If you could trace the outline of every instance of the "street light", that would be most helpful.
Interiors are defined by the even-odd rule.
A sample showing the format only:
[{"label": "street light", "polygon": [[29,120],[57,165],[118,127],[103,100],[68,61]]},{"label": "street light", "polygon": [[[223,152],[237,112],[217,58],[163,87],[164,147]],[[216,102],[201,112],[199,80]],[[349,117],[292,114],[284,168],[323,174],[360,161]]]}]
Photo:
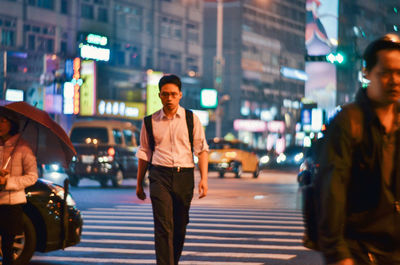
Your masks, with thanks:
[{"label": "street light", "polygon": [[[217,33],[216,40],[217,38],[216,47],[216,54],[214,68],[214,86],[217,91],[219,96],[222,92],[223,84],[223,77],[222,79],[224,62],[223,55],[223,0],[217,0]],[[216,110],[216,119],[215,117],[216,125],[216,137],[221,138],[221,123],[222,119],[221,115],[222,115],[221,109],[219,105],[221,104],[221,100],[219,98],[219,103]]]}]

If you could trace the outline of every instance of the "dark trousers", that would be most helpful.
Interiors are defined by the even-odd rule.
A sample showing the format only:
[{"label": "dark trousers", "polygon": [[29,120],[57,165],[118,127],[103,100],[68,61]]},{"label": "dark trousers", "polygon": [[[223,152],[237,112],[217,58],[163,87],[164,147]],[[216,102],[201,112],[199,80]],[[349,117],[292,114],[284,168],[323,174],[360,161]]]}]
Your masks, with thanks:
[{"label": "dark trousers", "polygon": [[12,265],[14,260],[13,259],[13,247],[14,239],[16,235],[21,233],[23,228],[22,220],[22,216],[23,212],[21,205],[0,205],[0,234],[1,238],[2,262],[3,265]]},{"label": "dark trousers", "polygon": [[189,223],[189,212],[191,201],[193,197],[194,181],[194,172],[193,168],[188,168],[177,170],[177,169],[154,166],[150,169],[149,181],[150,179],[150,196],[152,203],[154,221],[155,237],[155,246],[157,262],[158,265],[174,265],[178,264],[182,252],[186,231],[187,224]]},{"label": "dark trousers", "polygon": [[2,260],[2,265],[12,265],[13,263],[13,246],[15,235],[7,233],[1,233],[1,248],[3,257]]}]

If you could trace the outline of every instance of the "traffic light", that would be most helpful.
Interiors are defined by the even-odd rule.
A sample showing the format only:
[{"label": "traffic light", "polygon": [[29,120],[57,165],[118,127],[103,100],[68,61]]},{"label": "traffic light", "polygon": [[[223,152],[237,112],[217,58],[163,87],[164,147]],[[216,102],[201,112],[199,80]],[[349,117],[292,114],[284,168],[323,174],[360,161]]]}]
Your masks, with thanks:
[{"label": "traffic light", "polygon": [[345,59],[343,55],[341,54],[343,53],[338,52],[336,53],[331,53],[327,55],[326,56],[326,61],[331,63],[334,64],[343,64],[345,61]]},{"label": "traffic light", "polygon": [[332,52],[326,55],[306,55],[305,60],[311,62],[328,62],[334,64],[344,64],[345,62],[345,57],[343,53],[341,52]]}]

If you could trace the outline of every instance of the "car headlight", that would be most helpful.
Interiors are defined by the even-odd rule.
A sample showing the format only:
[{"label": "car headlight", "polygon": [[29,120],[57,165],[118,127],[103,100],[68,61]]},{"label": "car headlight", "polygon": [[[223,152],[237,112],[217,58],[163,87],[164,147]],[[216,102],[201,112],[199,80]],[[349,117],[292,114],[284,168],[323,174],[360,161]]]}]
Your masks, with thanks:
[{"label": "car headlight", "polygon": [[[52,188],[54,194],[62,200],[64,199],[64,195],[65,191],[63,187],[57,185],[53,185]],[[74,200],[70,194],[68,194],[66,200],[67,205],[70,206],[76,206],[76,204]]]},{"label": "car headlight", "polygon": [[267,155],[263,156],[260,158],[260,163],[262,164],[266,164],[270,161],[270,157]]},{"label": "car headlight", "polygon": [[278,164],[284,162],[286,159],[286,155],[283,153],[281,153],[277,158],[276,160]]},{"label": "car headlight", "polygon": [[304,155],[303,152],[299,152],[301,153],[296,154],[294,158],[295,162],[299,162],[303,159]]},{"label": "car headlight", "polygon": [[113,156],[99,156],[98,159],[99,162],[101,163],[105,162],[103,163],[111,162],[115,159],[114,158]]}]

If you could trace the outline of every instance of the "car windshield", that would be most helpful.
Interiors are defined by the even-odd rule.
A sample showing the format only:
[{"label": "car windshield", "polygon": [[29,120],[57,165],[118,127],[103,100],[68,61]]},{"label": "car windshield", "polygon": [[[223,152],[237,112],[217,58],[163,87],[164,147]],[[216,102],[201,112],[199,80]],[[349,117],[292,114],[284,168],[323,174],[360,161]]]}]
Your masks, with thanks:
[{"label": "car windshield", "polygon": [[[73,144],[74,143],[90,143],[93,139],[97,139],[97,143],[107,143],[108,141],[107,129],[102,127],[77,127],[72,130],[70,138]],[[88,139],[92,139],[89,142]]]}]

